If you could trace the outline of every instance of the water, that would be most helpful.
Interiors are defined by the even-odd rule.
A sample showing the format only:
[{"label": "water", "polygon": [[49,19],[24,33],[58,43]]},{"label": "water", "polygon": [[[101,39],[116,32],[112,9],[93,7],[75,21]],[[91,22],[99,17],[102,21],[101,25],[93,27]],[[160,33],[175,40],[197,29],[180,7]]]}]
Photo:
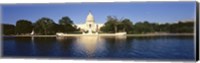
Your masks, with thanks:
[{"label": "water", "polygon": [[194,41],[193,36],[159,36],[143,37],[123,36],[111,36],[107,37],[89,36],[80,36],[76,37],[3,37],[3,57],[20,57],[41,58],[39,57],[46,58],[77,58],[86,59],[90,58],[99,59],[118,59],[139,60],[194,60]]}]

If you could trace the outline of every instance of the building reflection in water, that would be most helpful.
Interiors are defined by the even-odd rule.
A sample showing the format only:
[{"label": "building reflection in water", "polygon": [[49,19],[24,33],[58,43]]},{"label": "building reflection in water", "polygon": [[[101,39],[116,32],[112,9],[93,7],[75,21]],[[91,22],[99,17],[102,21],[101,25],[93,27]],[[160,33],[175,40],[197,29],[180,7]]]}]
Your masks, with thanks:
[{"label": "building reflection in water", "polygon": [[[160,58],[164,60],[167,59],[174,58],[179,60],[186,59],[191,60],[195,58],[192,56],[193,52],[191,52],[193,45],[192,40],[193,42],[193,37],[183,36],[185,37],[174,37],[168,36],[160,37],[139,37],[127,36],[129,37],[123,36],[74,36],[72,37],[3,37],[3,56],[12,57],[43,57],[50,58],[55,57],[55,58],[59,57],[64,58],[82,58],[87,59],[85,58],[105,59],[156,59]],[[180,55],[175,54],[169,52],[174,52],[179,54]],[[175,48],[176,50],[175,51],[170,48]],[[169,40],[167,41],[161,42],[164,40]],[[190,55],[184,55],[186,54],[192,54]],[[181,46],[179,47],[177,49],[177,46]],[[182,50],[183,51],[185,52],[183,54]],[[184,45],[180,45],[180,43],[182,44]],[[156,47],[154,46],[157,45]]]},{"label": "building reflection in water", "polygon": [[98,43],[102,42],[101,41],[101,37],[100,39],[98,36],[81,36],[77,39],[76,43],[77,42],[76,44],[79,50],[80,49],[84,51],[82,52],[85,52],[88,57],[90,57],[94,56],[94,54],[97,48],[97,45],[102,45]]},{"label": "building reflection in water", "polygon": [[[77,36],[77,37],[75,37],[76,39],[75,41],[73,41],[73,43],[71,44],[72,46],[73,51],[70,51],[74,53],[71,55],[78,57],[80,56],[82,57],[82,56],[88,57],[89,59],[90,57],[96,57],[96,56],[99,57],[101,55],[101,56],[106,56],[107,52],[109,49],[108,49],[111,45],[108,44],[109,41],[107,41],[109,38],[113,39],[114,38],[114,42],[116,42],[115,44],[111,44],[116,46],[115,48],[116,49],[116,47],[118,48],[120,48],[121,45],[123,45],[124,42],[126,42],[126,36]],[[63,40],[65,40],[66,38],[69,38],[69,37],[56,37],[59,42],[63,42]],[[65,45],[65,46],[68,46],[68,45]],[[118,45],[119,47],[117,47]],[[69,41],[68,41],[69,42]]]}]

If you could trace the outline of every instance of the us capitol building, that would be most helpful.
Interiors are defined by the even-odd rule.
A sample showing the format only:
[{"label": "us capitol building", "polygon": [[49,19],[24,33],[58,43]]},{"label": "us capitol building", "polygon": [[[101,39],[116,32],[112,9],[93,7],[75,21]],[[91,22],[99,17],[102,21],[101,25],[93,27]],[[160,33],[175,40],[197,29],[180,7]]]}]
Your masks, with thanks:
[{"label": "us capitol building", "polygon": [[[93,16],[91,12],[90,11],[86,18],[86,22],[83,24],[76,24],[77,28],[80,29],[81,33],[82,31],[82,35],[102,35],[106,36],[119,35],[126,35],[126,32],[121,32],[109,34],[104,34],[106,33],[102,34],[98,34],[98,32],[99,32],[101,27],[105,25],[103,24],[96,24]],[[66,36],[70,35],[74,36],[75,35],[80,35],[78,34],[68,34],[60,33],[56,33],[56,35],[61,36]]]},{"label": "us capitol building", "polygon": [[97,33],[101,30],[99,29],[105,24],[96,24],[93,16],[91,12],[89,10],[89,13],[86,19],[86,22],[83,24],[76,24],[77,28],[79,28],[83,33],[84,34],[99,34]]}]

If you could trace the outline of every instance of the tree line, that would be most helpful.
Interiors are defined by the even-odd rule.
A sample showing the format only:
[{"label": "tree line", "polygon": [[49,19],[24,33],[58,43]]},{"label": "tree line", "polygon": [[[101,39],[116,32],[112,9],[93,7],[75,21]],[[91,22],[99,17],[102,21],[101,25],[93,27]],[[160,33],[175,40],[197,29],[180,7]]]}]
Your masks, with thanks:
[{"label": "tree line", "polygon": [[57,33],[58,32],[66,33],[70,33],[73,32],[78,31],[78,30],[71,19],[67,16],[63,17],[60,19],[58,24],[53,21],[52,19],[45,17],[43,17],[39,19],[34,23],[31,22],[31,21],[23,19],[21,19],[16,22],[16,26],[11,24],[3,24],[3,34],[6,35],[22,35],[31,34],[29,33],[34,32],[34,34],[39,35],[53,35]]},{"label": "tree line", "polygon": [[[136,22],[134,25],[131,20],[126,18],[124,19],[119,19],[114,16],[108,16],[107,19],[106,23],[104,23],[104,26],[100,28],[100,31],[103,33],[111,33],[122,32],[126,32],[129,34],[136,34],[153,33],[159,32],[172,33],[193,33],[194,29],[194,21],[190,21],[184,22],[180,21],[177,23],[165,23],[161,24],[157,23],[151,23],[147,21],[141,22]],[[52,19],[45,17],[43,17],[39,19],[34,23],[31,22],[31,21],[23,19],[17,21],[16,24],[17,25],[9,24],[2,24],[3,28],[3,34],[6,35],[23,35],[30,34],[33,30],[36,35],[53,35],[57,33],[57,32],[68,33],[74,33],[76,32],[81,33],[79,28],[78,30],[76,26],[73,22],[68,16],[65,16],[60,19],[58,24],[53,21]]]},{"label": "tree line", "polygon": [[126,18],[124,19],[119,19],[114,16],[115,17],[111,16],[108,16],[107,18],[107,22],[105,23],[105,27],[104,25],[101,29],[102,32],[107,33],[125,32],[127,32],[129,34],[137,34],[152,33],[162,33],[160,32],[169,33],[193,33],[194,29],[194,21],[188,21],[184,22],[180,21],[177,23],[165,23],[161,24],[157,23],[151,23],[147,21],[142,22],[138,22],[134,24],[132,22],[134,21],[130,21],[132,20]]}]

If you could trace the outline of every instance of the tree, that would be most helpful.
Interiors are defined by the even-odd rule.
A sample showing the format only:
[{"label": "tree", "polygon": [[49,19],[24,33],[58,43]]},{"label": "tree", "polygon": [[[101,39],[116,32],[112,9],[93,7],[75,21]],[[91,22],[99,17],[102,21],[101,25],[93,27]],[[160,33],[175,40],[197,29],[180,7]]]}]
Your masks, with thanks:
[{"label": "tree", "polygon": [[45,17],[42,18],[36,21],[36,23],[34,25],[34,32],[37,34],[42,34],[46,35],[49,34],[47,35],[51,34],[55,34],[56,32],[56,23],[54,23],[54,21],[52,19]]},{"label": "tree", "polygon": [[123,31],[124,31],[128,33],[132,33],[131,32],[133,29],[133,23],[128,19],[124,19],[123,21],[122,19],[121,25],[122,23]]},{"label": "tree", "polygon": [[143,21],[145,22],[140,22],[136,23],[133,27],[134,27],[133,30],[134,28],[134,33],[148,33],[155,32],[155,30],[152,24],[147,21]]},{"label": "tree", "polygon": [[59,24],[63,25],[68,24],[73,24],[73,21],[67,16],[62,17],[59,21]]},{"label": "tree", "polygon": [[107,18],[107,22],[105,24],[100,30],[104,32],[114,33],[118,31],[117,28],[119,24],[118,19],[116,17],[108,16]]},{"label": "tree", "polygon": [[177,23],[171,23],[173,24],[166,23],[162,24],[154,23],[150,23],[146,21],[144,22],[139,22],[135,24],[133,29],[134,31],[132,32],[137,33],[150,33],[159,32],[174,33],[193,33],[194,29],[194,22],[193,21],[189,21],[185,22],[180,21]]},{"label": "tree", "polygon": [[105,26],[101,27],[101,29],[100,30],[104,32],[114,33],[119,32],[123,32],[132,33],[133,27],[133,23],[128,19],[120,19],[120,20],[114,16],[115,17],[109,16],[107,18],[107,23],[106,21]]},{"label": "tree", "polygon": [[179,21],[178,23],[174,23],[170,25],[169,30],[170,33],[193,33],[194,29],[194,22],[193,21],[189,21],[185,22]]},{"label": "tree", "polygon": [[2,24],[2,28],[3,32],[2,30],[3,34],[4,35],[11,35],[15,34],[15,26],[11,24]]},{"label": "tree", "polygon": [[22,19],[23,20],[18,20],[16,23],[16,33],[19,34],[27,34],[31,33],[33,28],[32,23],[31,21]]},{"label": "tree", "polygon": [[66,33],[77,31],[76,26],[74,25],[72,20],[67,16],[63,17],[59,20],[59,26],[64,29],[60,29],[60,32],[68,32]]},{"label": "tree", "polygon": [[64,27],[64,26],[57,24],[55,24],[55,28],[56,32],[65,32],[63,31]]},{"label": "tree", "polygon": [[163,24],[160,24],[159,26],[160,32],[169,32],[170,30],[170,28],[171,24],[167,23]]}]

